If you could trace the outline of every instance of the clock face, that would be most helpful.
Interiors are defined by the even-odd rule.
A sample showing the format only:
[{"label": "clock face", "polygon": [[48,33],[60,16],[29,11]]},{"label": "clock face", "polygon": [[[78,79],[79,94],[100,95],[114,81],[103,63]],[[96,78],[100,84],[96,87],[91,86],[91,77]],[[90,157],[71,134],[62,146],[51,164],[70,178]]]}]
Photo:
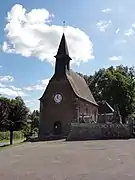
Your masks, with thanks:
[{"label": "clock face", "polygon": [[60,103],[62,101],[62,97],[61,94],[57,94],[54,96],[54,100],[56,103]]}]

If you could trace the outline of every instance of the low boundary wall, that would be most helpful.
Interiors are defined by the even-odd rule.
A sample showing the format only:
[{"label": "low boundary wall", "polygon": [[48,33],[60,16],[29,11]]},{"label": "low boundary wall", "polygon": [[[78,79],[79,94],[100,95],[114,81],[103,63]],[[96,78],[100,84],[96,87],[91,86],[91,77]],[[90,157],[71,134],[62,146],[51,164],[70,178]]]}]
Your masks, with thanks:
[{"label": "low boundary wall", "polygon": [[90,140],[107,139],[127,139],[131,137],[131,130],[129,125],[127,124],[93,124],[75,123],[71,123],[71,130],[67,138],[68,141],[79,140]]}]

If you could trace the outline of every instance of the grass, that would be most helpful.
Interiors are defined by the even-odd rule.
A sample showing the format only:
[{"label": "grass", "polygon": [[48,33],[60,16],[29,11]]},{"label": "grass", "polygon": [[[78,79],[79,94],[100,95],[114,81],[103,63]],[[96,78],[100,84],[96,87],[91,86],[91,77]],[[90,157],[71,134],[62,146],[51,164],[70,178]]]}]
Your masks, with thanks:
[{"label": "grass", "polygon": [[[10,144],[10,132],[8,131],[6,132],[0,132],[0,149],[4,148],[8,146],[12,146]],[[15,131],[13,134],[13,145],[16,144],[17,144],[24,141],[25,140],[24,136],[21,131]]]},{"label": "grass", "polygon": [[[4,132],[0,132],[0,143],[2,141],[6,141],[10,139],[10,132],[8,131]],[[14,140],[23,139],[24,137],[21,131],[14,131],[13,136],[13,138]]]},{"label": "grass", "polygon": [[[26,139],[24,138],[21,138],[17,139],[13,139],[13,143],[17,142],[18,141],[22,141]],[[0,143],[7,143],[11,140],[4,139],[0,141]]]}]

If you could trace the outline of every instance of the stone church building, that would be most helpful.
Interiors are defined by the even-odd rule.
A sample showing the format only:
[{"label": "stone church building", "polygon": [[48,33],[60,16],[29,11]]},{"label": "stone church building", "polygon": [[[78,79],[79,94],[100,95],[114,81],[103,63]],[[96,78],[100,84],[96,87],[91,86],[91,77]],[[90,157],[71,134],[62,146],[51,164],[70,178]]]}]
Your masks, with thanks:
[{"label": "stone church building", "polygon": [[68,47],[66,41],[66,39],[64,33],[63,33],[58,49],[57,53],[55,57],[56,58],[55,67],[55,71],[52,77],[49,82],[49,83],[40,99],[40,119],[39,138],[42,139],[47,135],[53,134],[56,135],[66,135],[69,133],[70,127],[71,122],[78,122],[84,119],[82,118],[85,117],[89,117],[92,121],[97,121],[98,110],[98,106],[94,98],[85,81],[81,76],[70,69],[70,61],[72,60],[69,54]]}]

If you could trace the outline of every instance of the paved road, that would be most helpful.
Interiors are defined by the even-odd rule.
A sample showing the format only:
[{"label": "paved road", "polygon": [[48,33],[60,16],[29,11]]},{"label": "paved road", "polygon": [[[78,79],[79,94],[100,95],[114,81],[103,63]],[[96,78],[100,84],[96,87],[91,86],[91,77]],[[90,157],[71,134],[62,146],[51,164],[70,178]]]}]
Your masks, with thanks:
[{"label": "paved road", "polygon": [[135,180],[135,140],[116,140],[96,141],[74,142],[66,142],[62,141],[39,142],[33,143],[26,143],[9,148],[4,149],[0,151],[0,180]]}]

